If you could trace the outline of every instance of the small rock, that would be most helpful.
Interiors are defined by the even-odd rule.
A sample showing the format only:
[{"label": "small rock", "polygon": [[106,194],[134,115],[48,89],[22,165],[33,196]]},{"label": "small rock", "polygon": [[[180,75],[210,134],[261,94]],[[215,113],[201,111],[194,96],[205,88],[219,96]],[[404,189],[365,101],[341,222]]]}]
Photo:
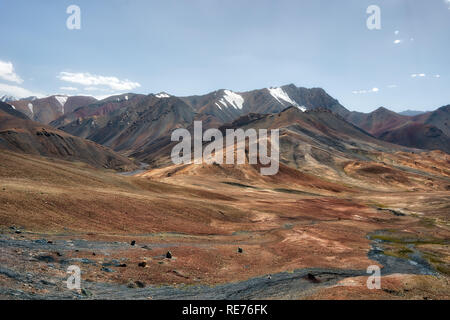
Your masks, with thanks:
[{"label": "small rock", "polygon": [[132,240],[130,244],[132,245],[130,246],[135,246],[136,242],[134,239],[133,242]]},{"label": "small rock", "polygon": [[91,297],[92,295],[92,293],[88,290],[83,288],[84,289],[81,289],[82,296],[83,295],[87,297]]},{"label": "small rock", "polygon": [[94,256],[96,256],[96,253],[94,252],[91,254]]},{"label": "small rock", "polygon": [[168,259],[172,259],[172,257],[173,257],[171,252],[169,250],[166,254],[166,258]]},{"label": "small rock", "polygon": [[243,253],[243,249],[239,247],[238,249],[238,253]]},{"label": "small rock", "polygon": [[53,244],[53,241],[49,240],[48,242],[47,240],[47,244]]},{"label": "small rock", "polygon": [[118,267],[127,267],[127,265],[125,264],[122,264],[118,265]]},{"label": "small rock", "polygon": [[23,233],[19,230],[16,230],[15,232],[16,234],[20,234]]},{"label": "small rock", "polygon": [[137,265],[140,267],[146,267],[147,263],[144,261],[142,262],[141,262]]},{"label": "small rock", "polygon": [[58,252],[55,253],[55,254],[60,257],[62,256],[62,253]]},{"label": "small rock", "polygon": [[313,274],[310,273],[309,272],[305,278],[311,282],[314,283],[320,283],[320,280],[316,278]]},{"label": "small rock", "polygon": [[140,280],[136,281],[135,280],[135,285],[136,283],[137,287],[141,288],[145,288],[146,286],[145,282],[139,281]]},{"label": "small rock", "polygon": [[101,271],[107,272],[110,273],[115,271],[111,269],[106,267],[102,267]]}]

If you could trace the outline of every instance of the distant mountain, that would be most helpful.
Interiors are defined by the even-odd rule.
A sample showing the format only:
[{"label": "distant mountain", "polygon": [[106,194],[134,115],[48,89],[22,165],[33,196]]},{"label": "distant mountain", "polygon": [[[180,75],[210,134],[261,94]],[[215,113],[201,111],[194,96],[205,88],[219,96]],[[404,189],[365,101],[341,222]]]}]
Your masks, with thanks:
[{"label": "distant mountain", "polygon": [[370,113],[350,112],[345,119],[372,134],[378,138],[393,143],[410,147],[431,150],[437,149],[450,153],[450,131],[448,126],[450,111],[450,105],[439,108],[432,112],[423,113],[412,117],[398,114],[394,112],[382,107]]},{"label": "distant mountain", "polygon": [[30,120],[20,112],[14,109],[11,105],[0,102],[0,149],[61,159],[65,160],[78,161],[84,162],[96,167],[106,168],[120,170],[131,170],[137,167],[134,163],[127,158],[118,154],[111,150],[95,143],[69,134],[46,125],[41,124]]},{"label": "distant mountain", "polygon": [[321,108],[342,114],[349,112],[322,89],[316,88],[311,89],[299,88],[294,85],[288,85],[283,87],[263,89],[237,93],[230,90],[218,90],[205,95],[198,96],[178,97],[172,96],[164,92],[154,95],[147,95],[127,94],[111,97],[79,108],[51,122],[52,126],[77,136],[89,139],[140,159],[145,158],[150,154],[170,141],[170,132],[179,127],[189,128],[194,120],[202,120],[204,124],[204,129],[220,126],[233,121],[244,115],[251,113],[267,114],[280,112],[288,107],[292,106],[301,112]]},{"label": "distant mountain", "polygon": [[55,95],[40,99],[34,97],[18,100],[10,102],[15,108],[28,116],[32,120],[42,123],[47,124],[65,114],[73,111],[77,108],[98,101],[94,98],[85,96],[73,96]]},{"label": "distant mountain", "polygon": [[277,113],[290,106],[296,107],[303,111],[318,108],[325,108],[341,115],[345,115],[350,112],[342,106],[338,101],[330,96],[322,88],[314,88],[310,89],[298,87],[292,84],[279,87],[273,87],[244,92],[234,92],[230,90],[220,90],[201,96],[189,96],[180,98],[198,112],[209,115],[211,115],[225,123],[233,120],[240,116],[250,113],[258,113],[262,114]]},{"label": "distant mountain", "polygon": [[423,111],[407,110],[403,111],[398,113],[401,115],[410,116],[414,116],[419,115],[427,112]]},{"label": "distant mountain", "polygon": [[0,101],[3,102],[9,102],[19,100],[13,96],[8,95],[4,95],[0,97]]}]

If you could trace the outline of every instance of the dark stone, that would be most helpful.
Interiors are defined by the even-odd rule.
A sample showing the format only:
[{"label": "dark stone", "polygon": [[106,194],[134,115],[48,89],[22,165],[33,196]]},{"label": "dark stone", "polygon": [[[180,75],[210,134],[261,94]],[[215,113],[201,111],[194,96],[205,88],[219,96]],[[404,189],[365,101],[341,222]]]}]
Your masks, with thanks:
[{"label": "dark stone", "polygon": [[101,271],[107,272],[110,273],[115,271],[111,269],[106,267],[102,267]]},{"label": "dark stone", "polygon": [[134,239],[132,242],[131,240],[131,246],[135,246],[136,242]]},{"label": "dark stone", "polygon": [[145,282],[139,281],[140,280],[136,281],[135,282],[136,286],[140,288],[145,288],[146,286]]},{"label": "dark stone", "polygon": [[127,267],[127,265],[125,264],[122,264],[118,265],[118,267]]},{"label": "dark stone", "polygon": [[23,233],[19,230],[16,230],[15,232],[16,234],[20,234]]},{"label": "dark stone", "polygon": [[146,267],[147,263],[144,261],[142,262],[141,262],[137,265],[140,267]]},{"label": "dark stone", "polygon": [[307,280],[313,283],[320,283],[320,280],[316,278],[313,274],[309,273],[304,277],[307,279]]},{"label": "dark stone", "polygon": [[239,247],[238,249],[238,253],[243,253],[243,249]]},{"label": "dark stone", "polygon": [[166,254],[166,258],[168,259],[172,259],[172,257],[173,257],[171,252],[169,250]]},{"label": "dark stone", "polygon": [[53,244],[53,241],[50,240],[46,242],[49,244]]},{"label": "dark stone", "polygon": [[43,256],[38,256],[36,259],[39,261],[43,261],[47,263],[50,263],[55,261],[55,259],[51,256],[41,255]]},{"label": "dark stone", "polygon": [[82,288],[81,291],[82,295],[86,296],[87,297],[91,297],[92,295],[92,294],[89,290]]}]

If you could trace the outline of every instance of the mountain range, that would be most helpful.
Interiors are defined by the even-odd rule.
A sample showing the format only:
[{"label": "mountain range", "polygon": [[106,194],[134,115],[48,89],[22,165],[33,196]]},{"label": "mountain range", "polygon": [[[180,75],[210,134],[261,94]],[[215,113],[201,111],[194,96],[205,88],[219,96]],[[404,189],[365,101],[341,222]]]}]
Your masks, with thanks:
[{"label": "mountain range", "polygon": [[[435,149],[450,153],[450,133],[448,127],[448,117],[450,106],[441,107],[435,111],[412,116],[402,115],[382,107],[370,113],[349,111],[321,88],[302,88],[292,84],[280,87],[274,87],[242,92],[221,89],[204,95],[177,97],[164,92],[146,95],[129,93],[111,97],[98,101],[93,97],[56,95],[40,99],[33,98],[9,102],[12,108],[34,121],[62,131],[70,135],[89,140],[113,150],[117,153],[157,166],[168,163],[168,156],[174,144],[170,141],[171,132],[178,128],[192,129],[193,120],[203,121],[203,129],[236,126],[236,121],[241,122],[251,115],[260,121],[278,120],[268,127],[281,129],[282,134],[281,139],[290,141],[290,152],[283,161],[296,167],[302,166],[302,158],[314,159],[326,157],[367,160],[367,155],[374,150],[388,152],[413,149],[435,150]],[[329,169],[336,164],[325,161]]]}]

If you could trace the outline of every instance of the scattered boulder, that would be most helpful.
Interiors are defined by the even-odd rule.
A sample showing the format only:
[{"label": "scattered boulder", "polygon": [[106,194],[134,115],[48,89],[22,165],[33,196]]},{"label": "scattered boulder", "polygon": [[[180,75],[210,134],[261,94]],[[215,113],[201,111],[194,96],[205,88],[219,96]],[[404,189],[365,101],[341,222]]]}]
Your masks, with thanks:
[{"label": "scattered boulder", "polygon": [[303,278],[305,278],[309,281],[313,283],[320,283],[320,280],[316,278],[313,274],[309,273]]},{"label": "scattered boulder", "polygon": [[16,234],[20,234],[23,233],[19,230],[16,230],[15,232]]},{"label": "scattered boulder", "polygon": [[141,262],[137,265],[140,267],[144,267],[142,268],[146,267],[147,263],[148,262],[142,261],[144,262]]},{"label": "scattered boulder", "polygon": [[55,261],[55,260],[52,256],[42,255],[35,258],[39,261],[42,261],[48,263],[56,262]]},{"label": "scattered boulder", "polygon": [[91,297],[92,295],[92,294],[89,290],[82,288],[81,290],[81,294],[87,297]]},{"label": "scattered boulder", "polygon": [[138,280],[136,281],[135,282],[136,286],[140,288],[145,288],[146,286],[145,282],[143,282]]},{"label": "scattered boulder", "polygon": [[102,271],[110,273],[111,273],[115,271],[111,269],[106,267],[102,267],[101,270]]},{"label": "scattered boulder", "polygon": [[240,246],[237,251],[239,253],[243,253],[243,250]]},{"label": "scattered boulder", "polygon": [[172,259],[173,256],[171,252],[169,250],[166,254],[166,258],[168,259]]},{"label": "scattered boulder", "polygon": [[127,265],[125,264],[122,264],[118,265],[118,267],[127,267]]},{"label": "scattered boulder", "polygon": [[47,244],[53,244],[53,241],[49,240],[48,239]]},{"label": "scattered boulder", "polygon": [[134,239],[133,242],[132,240],[130,244],[132,245],[130,246],[135,246],[136,242]]}]

